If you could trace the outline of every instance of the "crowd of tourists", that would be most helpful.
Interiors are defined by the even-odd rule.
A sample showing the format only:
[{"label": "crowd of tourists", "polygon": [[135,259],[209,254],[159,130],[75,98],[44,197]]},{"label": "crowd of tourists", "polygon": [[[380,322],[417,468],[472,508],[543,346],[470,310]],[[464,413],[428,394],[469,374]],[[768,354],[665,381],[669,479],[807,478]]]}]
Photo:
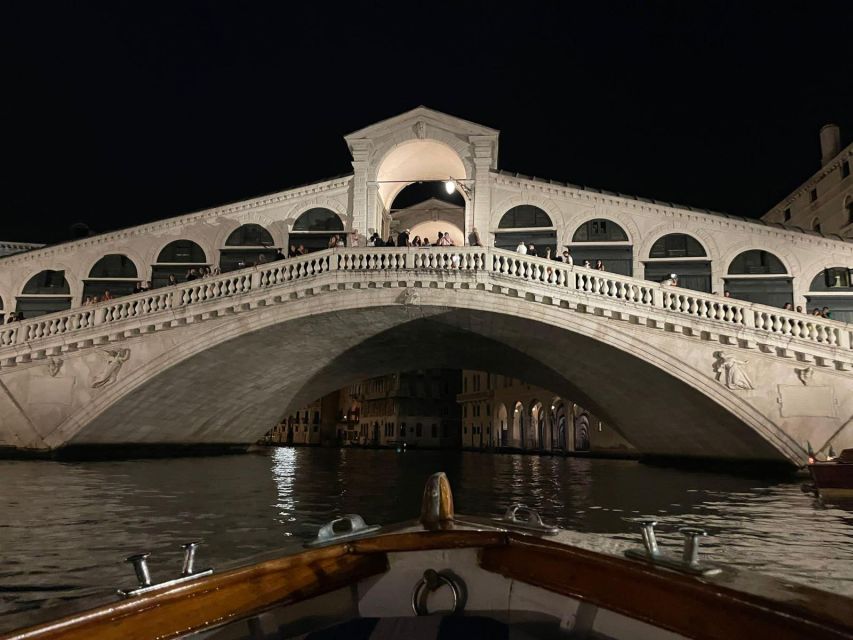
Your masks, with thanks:
[{"label": "crowd of tourists", "polygon": [[[434,243],[428,237],[412,236],[409,228],[399,232],[396,237],[392,234],[385,240],[377,233],[373,233],[367,241],[367,247],[440,247],[457,246],[449,232],[439,231]],[[252,267],[265,263],[305,255],[318,249],[308,249],[302,244],[291,244],[286,257],[281,249],[276,249],[271,259],[264,253],[259,254],[255,262],[237,262],[237,268]],[[187,270],[184,280],[188,282],[218,276],[221,272],[219,267],[201,266]],[[575,264],[569,247],[560,252],[547,245],[541,257],[571,266]],[[810,313],[803,307],[787,302],[782,306],[785,310],[829,319],[833,319],[829,307],[814,307]],[[105,289],[102,294],[86,296],[82,303],[84,307],[112,300],[116,297],[109,289]],[[539,252],[534,244],[520,241],[515,250],[519,254],[536,257],[540,257]],[[329,237],[328,248],[341,248],[346,246],[344,236],[335,234]],[[599,259],[594,264],[589,260],[583,260],[583,267],[602,271],[606,271],[604,262]],[[11,311],[5,317],[5,324],[25,319],[22,311]],[[141,293],[153,288],[150,281],[139,281],[133,289],[133,294]],[[674,272],[659,283],[665,286],[679,287],[678,276]],[[165,286],[175,286],[181,283],[175,274],[169,274]],[[475,229],[469,237],[470,246],[480,246],[478,234]],[[357,235],[353,234],[352,246],[358,246]],[[723,297],[731,298],[730,291],[723,291]],[[452,265],[458,267],[458,255]],[[0,312],[0,324],[3,324],[4,316]]]},{"label": "crowd of tourists", "polygon": [[377,233],[373,233],[367,241],[367,247],[420,247],[443,246],[456,246],[449,232],[439,231],[434,243],[427,237],[422,238],[417,235],[411,238],[411,229],[406,229],[397,233],[396,240],[393,234],[389,235],[387,240],[383,240],[381,236]]}]

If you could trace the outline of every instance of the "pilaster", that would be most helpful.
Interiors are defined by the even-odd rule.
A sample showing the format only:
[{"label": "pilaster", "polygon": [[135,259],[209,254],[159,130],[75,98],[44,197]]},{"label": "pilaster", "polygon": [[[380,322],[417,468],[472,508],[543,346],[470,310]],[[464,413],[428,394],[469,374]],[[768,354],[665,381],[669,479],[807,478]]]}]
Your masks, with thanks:
[{"label": "pilaster", "polygon": [[481,243],[485,246],[493,246],[494,238],[490,230],[491,206],[491,175],[490,170],[496,163],[494,156],[496,137],[476,135],[468,137],[471,144],[474,165],[473,214],[473,220],[466,220],[466,238],[473,228],[477,229]]}]

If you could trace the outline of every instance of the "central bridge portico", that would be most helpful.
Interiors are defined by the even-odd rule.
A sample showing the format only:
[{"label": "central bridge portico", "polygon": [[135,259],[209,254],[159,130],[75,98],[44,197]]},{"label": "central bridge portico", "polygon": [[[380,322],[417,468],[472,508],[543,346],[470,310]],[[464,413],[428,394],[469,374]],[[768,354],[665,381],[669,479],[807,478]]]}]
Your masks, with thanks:
[{"label": "central bridge portico", "polygon": [[[259,438],[286,412],[357,379],[408,368],[454,367],[486,370],[518,377],[578,400],[615,427],[644,454],[804,462],[806,441],[818,449],[853,447],[853,355],[850,325],[747,301],[755,290],[805,305],[814,282],[833,265],[853,265],[853,243],[678,206],[503,173],[497,170],[498,135],[495,130],[420,108],[346,137],[353,156],[353,174],[249,201],[0,259],[0,296],[6,308],[49,310],[45,316],[26,311],[24,320],[0,326],[0,445],[39,451],[94,444],[246,444]],[[365,248],[366,237],[389,230],[394,198],[409,182],[449,179],[462,196],[466,239],[476,230],[483,247]],[[604,256],[609,273],[505,251],[521,237],[535,237],[581,256]],[[81,305],[87,294],[149,278],[160,286],[177,273],[179,283],[93,305]],[[355,246],[317,251],[306,256],[270,262],[274,250],[300,244],[318,249],[338,232]],[[669,270],[675,262],[695,276],[689,285],[719,293],[669,287],[640,277]],[[229,273],[181,283],[189,268],[220,267]],[[747,300],[719,295],[730,286]]]}]

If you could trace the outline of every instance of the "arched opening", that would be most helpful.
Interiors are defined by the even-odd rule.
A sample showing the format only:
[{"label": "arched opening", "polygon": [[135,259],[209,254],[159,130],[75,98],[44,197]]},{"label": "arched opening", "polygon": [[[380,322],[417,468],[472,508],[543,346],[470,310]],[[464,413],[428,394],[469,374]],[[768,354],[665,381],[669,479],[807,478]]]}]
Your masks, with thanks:
[{"label": "arched opening", "polygon": [[822,229],[820,219],[816,217],[816,218],[813,219],[811,227],[813,231],[817,233],[821,233]]},{"label": "arched opening", "polygon": [[224,247],[220,250],[220,268],[223,273],[252,266],[271,261],[279,247],[275,247],[271,234],[261,225],[250,223],[239,226],[226,239]]},{"label": "arched opening", "polygon": [[853,196],[848,195],[845,199],[843,207],[844,209],[843,226],[848,226],[853,225]]},{"label": "arched opening", "polygon": [[778,257],[764,250],[749,250],[741,253],[733,259],[729,266],[725,280],[726,289],[733,298],[776,307],[783,307],[788,303],[793,304],[793,294],[792,279],[784,265]]},{"label": "arched opening", "polygon": [[497,442],[499,446],[503,447],[507,446],[509,437],[508,434],[508,412],[506,406],[502,403],[500,403],[497,408],[497,425],[496,427],[498,431],[497,438]]},{"label": "arched opening", "polygon": [[[454,244],[465,245],[466,233],[470,232],[470,197],[461,197],[460,192],[464,190],[470,191],[470,180],[465,165],[457,152],[445,143],[429,139],[417,139],[402,143],[386,154],[379,165],[376,173],[377,201],[378,208],[375,228],[368,229],[367,237],[377,232],[385,242],[391,234],[394,217],[400,218],[405,209],[434,197],[439,200],[464,207],[464,215],[461,225],[454,221],[455,216],[444,211],[439,219],[447,223],[452,223],[461,230],[462,241],[454,237]],[[418,235],[429,237],[432,245],[436,243],[437,231],[453,232],[450,228],[442,229],[431,226]],[[416,235],[412,225],[406,226],[402,221],[394,226],[394,238],[397,245],[397,234],[407,228],[411,230],[410,240]],[[409,186],[421,184],[419,188],[415,189],[405,198],[399,199],[401,192]],[[453,195],[446,192],[445,185],[448,180],[454,181]],[[450,200],[445,195],[458,196]]]},{"label": "arched opening", "polygon": [[2,297],[0,297],[0,325],[4,324],[6,320],[6,316],[4,312],[4,305]]},{"label": "arched opening", "polygon": [[555,398],[552,402],[551,409],[552,409],[553,421],[554,440],[553,445],[556,449],[566,451],[568,447],[567,419],[565,403],[559,398]]},{"label": "arched opening", "polygon": [[70,288],[65,276],[64,270],[45,270],[31,277],[25,285],[20,296],[17,297],[16,310],[19,319],[31,318],[50,313],[68,310],[71,306]]},{"label": "arched opening", "polygon": [[178,282],[184,282],[193,271],[197,273],[203,268],[209,265],[205,252],[198,243],[185,239],[169,242],[159,253],[156,262],[152,267],[152,275],[151,286],[155,288],[169,285],[171,275]]},{"label": "arched opening", "polygon": [[530,414],[531,435],[529,447],[533,448],[540,449],[545,449],[546,412],[541,402],[534,400],[531,407]]},{"label": "arched opening", "polygon": [[574,232],[570,246],[574,264],[580,266],[589,266],[594,267],[598,261],[602,262],[606,271],[629,276],[633,276],[633,248],[626,232],[621,226],[610,220],[600,218],[587,221],[580,225]]},{"label": "arched opening", "polygon": [[807,296],[808,306],[807,312],[811,312],[816,308],[822,310],[827,307],[831,319],[846,322],[853,322],[853,268],[845,267],[828,267],[816,275],[811,282]]},{"label": "arched opening", "polygon": [[512,427],[511,446],[520,446],[522,449],[526,447],[524,411],[524,406],[522,402],[517,401],[514,406]]},{"label": "arched opening", "polygon": [[590,426],[589,415],[584,413],[576,417],[574,424],[574,451],[589,451],[591,446],[590,435]]},{"label": "arched opening", "polygon": [[292,256],[322,250],[334,246],[347,245],[347,240],[343,222],[335,212],[327,208],[317,207],[303,212],[294,223],[290,233],[288,254]]},{"label": "arched opening", "polygon": [[533,205],[526,204],[516,206],[508,210],[501,218],[495,231],[495,247],[514,251],[522,242],[531,254],[530,246],[533,245],[533,253],[543,258],[547,255],[554,256],[557,250],[557,236],[554,223],[545,211]]},{"label": "arched opening", "polygon": [[679,287],[706,292],[711,292],[711,262],[708,258],[705,250],[698,240],[689,235],[681,233],[673,233],[660,237],[652,246],[645,264],[645,279],[656,282],[660,282],[676,275]]},{"label": "arched opening", "polygon": [[82,297],[82,302],[95,302],[122,296],[133,293],[139,280],[136,265],[127,256],[120,254],[107,254],[95,263],[84,282]]},{"label": "arched opening", "polygon": [[382,239],[387,246],[391,241],[397,246],[404,238],[400,234],[407,231],[408,242],[414,246],[435,246],[442,245],[462,246],[466,244],[464,235],[465,221],[465,199],[456,189],[449,194],[441,182],[418,182],[407,185],[399,191],[393,202],[388,220],[389,231]]}]

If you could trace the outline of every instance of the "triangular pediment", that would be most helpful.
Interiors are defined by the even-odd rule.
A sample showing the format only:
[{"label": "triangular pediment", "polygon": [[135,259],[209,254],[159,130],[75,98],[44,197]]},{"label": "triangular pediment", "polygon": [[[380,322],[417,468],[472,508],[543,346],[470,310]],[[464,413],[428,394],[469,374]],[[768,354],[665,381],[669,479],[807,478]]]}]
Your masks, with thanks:
[{"label": "triangular pediment", "polygon": [[374,139],[384,137],[400,129],[413,126],[420,122],[462,136],[497,136],[500,131],[422,106],[409,111],[378,122],[346,135],[345,140],[349,143],[355,140],[364,139]]}]

